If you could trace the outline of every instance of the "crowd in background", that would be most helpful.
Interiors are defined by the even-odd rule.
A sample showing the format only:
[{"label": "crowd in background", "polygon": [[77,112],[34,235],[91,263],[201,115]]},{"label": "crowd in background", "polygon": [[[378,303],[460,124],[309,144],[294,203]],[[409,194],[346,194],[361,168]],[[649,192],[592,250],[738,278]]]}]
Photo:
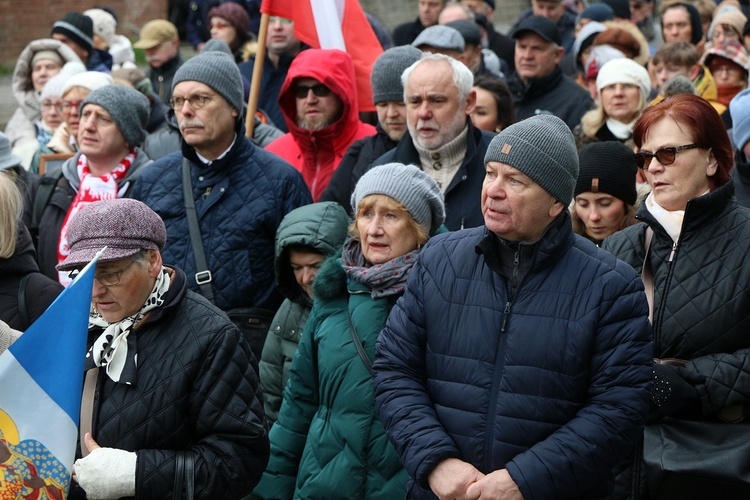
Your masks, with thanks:
[{"label": "crowd in background", "polygon": [[[750,468],[717,466],[739,456],[750,394],[750,270],[746,237],[750,234],[750,5],[743,1],[681,0],[536,0],[516,19],[505,19],[496,0],[416,0],[403,3],[417,18],[390,31],[376,16],[365,14],[380,46],[369,76],[373,113],[360,108],[354,58],[346,51],[311,47],[297,39],[293,20],[270,16],[266,40],[259,44],[260,1],[192,1],[182,26],[163,18],[148,21],[133,42],[117,33],[117,13],[106,6],[65,14],[19,54],[11,83],[18,105],[0,140],[0,347],[5,348],[38,317],[88,259],[93,246],[112,248],[100,262],[93,293],[86,369],[98,375],[93,425],[79,445],[71,498],[161,497],[184,478],[201,498],[540,498],[611,497],[617,498],[740,497],[750,492]],[[246,116],[257,58],[264,60],[255,115]],[[697,436],[707,436],[702,459],[684,460]],[[197,53],[187,60],[180,52],[181,36]],[[147,65],[138,68],[135,51],[143,51]],[[710,436],[729,444],[724,455]],[[506,35],[495,24],[512,26]]]}]

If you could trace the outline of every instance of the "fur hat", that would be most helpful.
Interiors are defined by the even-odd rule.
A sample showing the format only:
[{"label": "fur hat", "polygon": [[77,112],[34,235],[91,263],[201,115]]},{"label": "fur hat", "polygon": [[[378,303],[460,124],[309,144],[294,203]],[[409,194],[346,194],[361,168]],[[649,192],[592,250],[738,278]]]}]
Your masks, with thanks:
[{"label": "fur hat", "polygon": [[484,160],[485,164],[492,161],[506,164],[520,171],[530,178],[557,200],[568,206],[571,202],[579,171],[578,156],[573,135],[563,120],[551,114],[539,114],[510,125],[493,138],[487,150]]},{"label": "fur hat", "polygon": [[623,29],[612,27],[608,27],[607,29],[596,36],[593,42],[593,46],[606,45],[610,45],[625,54],[628,58],[632,59],[638,56],[641,50],[641,46],[636,38]]},{"label": "fur hat", "polygon": [[351,204],[356,215],[358,205],[367,195],[380,194],[388,196],[404,205],[415,221],[427,231],[429,235],[434,235],[445,221],[445,208],[442,193],[434,180],[427,174],[413,165],[406,165],[399,163],[389,163],[380,166],[376,166],[363,175],[357,183],[351,198]]},{"label": "fur hat", "polygon": [[166,242],[166,229],[163,220],[145,204],[137,200],[124,198],[99,201],[86,205],[71,218],[68,228],[68,238],[70,253],[64,261],[56,267],[59,271],[66,271],[84,267],[104,246],[108,247],[98,262],[103,263],[123,259],[134,255],[142,250],[161,250]]}]

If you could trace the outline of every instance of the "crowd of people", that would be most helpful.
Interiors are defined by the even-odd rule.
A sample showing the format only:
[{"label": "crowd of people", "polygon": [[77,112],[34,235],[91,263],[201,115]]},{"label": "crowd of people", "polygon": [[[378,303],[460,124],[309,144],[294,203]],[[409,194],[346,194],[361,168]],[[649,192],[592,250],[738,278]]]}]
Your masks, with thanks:
[{"label": "crowd of people", "polygon": [[[270,17],[265,43],[258,43],[259,0],[194,1],[182,27],[160,18],[145,23],[134,43],[117,33],[117,14],[106,6],[64,15],[19,54],[12,81],[18,107],[0,138],[0,352],[17,339],[103,246],[93,286],[85,369],[81,429],[69,498],[322,498],[744,498],[750,491],[744,434],[750,418],[750,175],[750,7],[735,0],[601,0],[535,0],[516,20],[503,18],[495,0],[409,0],[417,18],[392,30],[367,13],[381,52],[369,71],[373,113],[360,108],[355,59],[345,50],[312,48],[298,39],[292,19]],[[248,118],[248,102],[257,58],[264,60],[255,115]],[[197,51],[190,59],[180,55],[181,33]],[[143,50],[147,66],[138,68],[135,53]],[[494,28],[500,23],[513,26],[506,35]]]}]

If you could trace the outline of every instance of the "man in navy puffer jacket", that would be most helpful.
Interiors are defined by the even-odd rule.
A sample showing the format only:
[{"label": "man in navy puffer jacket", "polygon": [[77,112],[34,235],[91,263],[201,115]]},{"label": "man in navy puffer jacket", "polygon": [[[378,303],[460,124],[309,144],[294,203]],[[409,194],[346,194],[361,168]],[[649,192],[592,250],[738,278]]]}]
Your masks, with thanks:
[{"label": "man in navy puffer jacket", "polygon": [[288,212],[313,201],[300,174],[285,161],[255,146],[244,136],[243,113],[244,98],[240,72],[231,57],[221,52],[204,52],[189,60],[178,69],[174,77],[171,103],[182,135],[182,150],[166,156],[153,163],[136,182],[131,197],[144,202],[164,220],[167,230],[167,242],[162,252],[164,261],[186,271],[188,289],[203,293],[196,281],[196,262],[184,204],[182,172],[183,158],[188,162],[196,212],[216,306],[225,311],[249,340],[254,354],[259,358],[270,322],[282,299],[275,286],[274,266],[274,240],[277,227]]},{"label": "man in navy puffer jacket", "polygon": [[573,136],[563,121],[551,115],[539,115],[510,126],[493,139],[485,156],[486,174],[482,192],[482,211],[486,226],[437,236],[424,248],[410,276],[406,292],[393,309],[378,341],[373,370],[379,415],[411,478],[410,498],[593,498],[606,496],[611,491],[612,469],[632,452],[646,421],[652,372],[652,353],[647,303],[641,280],[631,268],[573,233],[568,210],[578,173],[578,161]]}]

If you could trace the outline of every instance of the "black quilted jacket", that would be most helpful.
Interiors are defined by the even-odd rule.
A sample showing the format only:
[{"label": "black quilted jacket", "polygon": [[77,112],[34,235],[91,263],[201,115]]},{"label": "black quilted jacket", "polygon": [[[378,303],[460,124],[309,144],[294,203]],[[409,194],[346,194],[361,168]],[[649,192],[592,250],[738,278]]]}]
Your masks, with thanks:
[{"label": "black quilted jacket", "polygon": [[[248,493],[258,481],[268,461],[269,447],[257,374],[257,364],[239,331],[226,316],[200,296],[186,289],[184,273],[176,269],[164,306],[153,311],[137,329],[138,365],[136,382],[131,386],[115,383],[101,371],[98,381],[98,397],[94,408],[93,436],[99,445],[137,452],[136,495],[138,499],[171,499],[175,478],[176,450],[191,450],[195,461],[195,499],[226,499],[239,498]],[[97,338],[101,330],[90,330],[89,345]],[[79,487],[69,498],[84,498]]]},{"label": "black quilted jacket", "polygon": [[691,360],[686,368],[705,376],[705,383],[697,388],[702,396],[704,411],[710,412],[732,404],[750,404],[750,266],[750,210],[738,206],[734,197],[734,185],[731,181],[714,191],[688,202],[680,238],[676,245],[648,210],[645,203],[640,206],[637,216],[643,223],[629,227],[605,240],[602,246],[640,271],[644,257],[644,237],[647,224],[653,228],[654,235],[649,256],[655,287],[655,308],[653,328],[654,356],[661,358],[671,357]]}]

